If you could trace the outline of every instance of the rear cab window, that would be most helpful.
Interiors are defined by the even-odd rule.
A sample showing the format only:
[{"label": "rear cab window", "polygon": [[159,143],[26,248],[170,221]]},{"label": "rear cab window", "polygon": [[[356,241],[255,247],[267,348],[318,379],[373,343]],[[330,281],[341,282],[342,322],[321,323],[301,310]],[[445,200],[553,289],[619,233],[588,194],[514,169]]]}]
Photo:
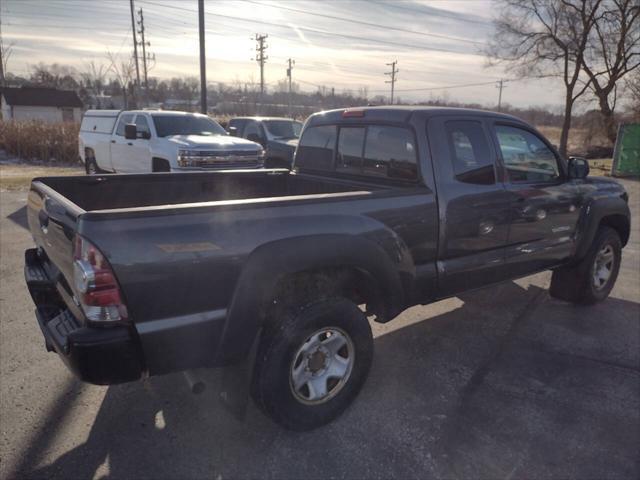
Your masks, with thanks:
[{"label": "rear cab window", "polygon": [[323,125],[307,127],[304,131],[298,147],[296,158],[296,166],[303,170],[311,170],[353,175],[415,182],[418,178],[417,151],[413,131],[407,127],[384,125]]},{"label": "rear cab window", "polygon": [[337,127],[334,125],[326,126],[313,126],[304,130],[303,134],[298,146],[298,152],[296,156],[296,164],[301,168],[316,171],[333,171],[333,165],[334,153],[337,135]]}]

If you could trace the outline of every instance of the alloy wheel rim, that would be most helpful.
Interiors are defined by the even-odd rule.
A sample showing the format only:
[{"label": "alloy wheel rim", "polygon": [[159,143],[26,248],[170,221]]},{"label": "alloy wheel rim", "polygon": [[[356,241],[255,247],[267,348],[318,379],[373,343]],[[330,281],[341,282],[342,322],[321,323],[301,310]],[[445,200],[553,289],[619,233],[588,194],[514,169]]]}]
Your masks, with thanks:
[{"label": "alloy wheel rim", "polygon": [[314,405],[324,403],[334,397],[343,389],[351,374],[355,359],[355,349],[352,341],[347,333],[336,327],[325,327],[315,332],[304,341],[293,357],[290,368],[290,388],[295,398],[303,404]]},{"label": "alloy wheel rim", "polygon": [[615,256],[613,248],[610,244],[605,244],[599,251],[595,258],[593,270],[593,281],[594,287],[598,290],[604,289],[612,275],[615,261]]}]

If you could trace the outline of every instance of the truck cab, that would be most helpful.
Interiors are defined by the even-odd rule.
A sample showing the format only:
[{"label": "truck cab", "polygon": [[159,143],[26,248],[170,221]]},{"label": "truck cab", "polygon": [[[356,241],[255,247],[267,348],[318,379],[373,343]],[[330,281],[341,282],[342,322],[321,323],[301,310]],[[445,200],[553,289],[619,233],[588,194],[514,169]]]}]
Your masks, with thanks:
[{"label": "truck cab", "polygon": [[205,115],[186,112],[140,110],[136,111],[88,110],[83,118],[79,136],[79,153],[88,174],[107,173],[139,173],[248,168],[262,168],[264,159],[264,151],[260,144],[244,139],[231,137],[217,122]]},{"label": "truck cab", "polygon": [[261,144],[265,150],[265,168],[291,168],[294,154],[302,128],[303,124],[291,118],[271,117],[239,117],[230,119],[228,129],[230,135],[250,140]]}]

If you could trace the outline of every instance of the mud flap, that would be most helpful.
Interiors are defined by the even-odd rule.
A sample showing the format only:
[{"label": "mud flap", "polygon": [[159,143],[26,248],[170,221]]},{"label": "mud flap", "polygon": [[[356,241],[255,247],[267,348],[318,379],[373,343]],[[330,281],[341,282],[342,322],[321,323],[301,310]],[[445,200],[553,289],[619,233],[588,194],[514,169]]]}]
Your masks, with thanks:
[{"label": "mud flap", "polygon": [[220,394],[220,400],[226,410],[239,420],[244,422],[248,405],[251,388],[253,373],[261,332],[259,332],[255,337],[248,355],[244,361],[238,364],[229,366],[223,368],[222,377],[222,390]]}]

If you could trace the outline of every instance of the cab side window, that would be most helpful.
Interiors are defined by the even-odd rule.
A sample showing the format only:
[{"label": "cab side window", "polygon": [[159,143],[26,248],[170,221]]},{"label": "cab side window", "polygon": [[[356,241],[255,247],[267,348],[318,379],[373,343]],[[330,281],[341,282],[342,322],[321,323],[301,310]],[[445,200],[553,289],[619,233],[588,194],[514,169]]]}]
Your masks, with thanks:
[{"label": "cab side window", "polygon": [[138,138],[145,138],[144,135],[146,133],[148,138],[150,135],[150,130],[148,122],[145,116],[141,115],[137,115],[135,121],[136,127],[137,125]]},{"label": "cab side window", "polygon": [[501,150],[503,161],[511,181],[517,183],[553,182],[559,178],[560,172],[555,154],[538,136],[524,129],[509,126],[497,125],[495,129],[498,142]]},{"label": "cab side window", "polygon": [[116,135],[120,136],[124,136],[125,130],[125,125],[130,123],[133,121],[134,115],[132,114],[126,114],[121,116],[118,124],[116,130]]},{"label": "cab side window", "polygon": [[455,179],[464,183],[490,185],[494,184],[496,180],[494,163],[488,141],[481,123],[476,121],[459,120],[461,121],[446,121],[445,127]]}]

